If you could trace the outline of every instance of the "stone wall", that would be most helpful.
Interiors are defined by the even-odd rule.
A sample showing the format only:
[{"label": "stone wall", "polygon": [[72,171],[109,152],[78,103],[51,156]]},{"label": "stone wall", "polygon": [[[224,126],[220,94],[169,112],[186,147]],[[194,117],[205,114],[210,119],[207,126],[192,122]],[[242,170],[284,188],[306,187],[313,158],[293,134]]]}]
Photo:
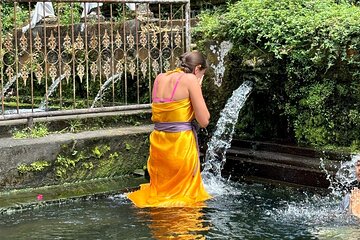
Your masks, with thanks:
[{"label": "stone wall", "polygon": [[143,125],[139,126],[116,128],[76,133],[54,134],[45,137],[33,139],[22,139],[2,138],[0,144],[0,190],[14,189],[32,187],[37,187],[91,179],[121,176],[133,173],[137,169],[143,169],[146,164],[148,153],[148,137],[152,129],[152,125]]}]

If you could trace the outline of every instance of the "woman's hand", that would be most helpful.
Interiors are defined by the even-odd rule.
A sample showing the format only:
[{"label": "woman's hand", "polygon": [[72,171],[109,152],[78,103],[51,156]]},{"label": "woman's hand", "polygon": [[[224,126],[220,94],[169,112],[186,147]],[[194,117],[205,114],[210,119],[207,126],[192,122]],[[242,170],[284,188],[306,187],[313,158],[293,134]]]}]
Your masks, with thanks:
[{"label": "woman's hand", "polygon": [[358,188],[354,188],[351,192],[350,205],[350,210],[351,214],[359,218],[360,218],[360,190]]},{"label": "woman's hand", "polygon": [[202,82],[204,77],[204,75],[200,78],[198,78],[199,85],[202,86]]}]

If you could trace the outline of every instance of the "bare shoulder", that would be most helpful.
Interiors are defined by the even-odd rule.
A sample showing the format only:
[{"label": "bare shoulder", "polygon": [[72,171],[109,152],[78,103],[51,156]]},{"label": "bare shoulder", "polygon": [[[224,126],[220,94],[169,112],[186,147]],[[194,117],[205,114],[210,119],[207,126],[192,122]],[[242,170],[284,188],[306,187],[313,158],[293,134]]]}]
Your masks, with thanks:
[{"label": "bare shoulder", "polygon": [[193,82],[197,80],[196,76],[193,74],[189,73],[185,73],[183,77],[182,78],[182,82],[186,85],[192,85]]},{"label": "bare shoulder", "polygon": [[162,79],[166,77],[166,74],[162,73],[161,73],[157,75],[155,79]]}]

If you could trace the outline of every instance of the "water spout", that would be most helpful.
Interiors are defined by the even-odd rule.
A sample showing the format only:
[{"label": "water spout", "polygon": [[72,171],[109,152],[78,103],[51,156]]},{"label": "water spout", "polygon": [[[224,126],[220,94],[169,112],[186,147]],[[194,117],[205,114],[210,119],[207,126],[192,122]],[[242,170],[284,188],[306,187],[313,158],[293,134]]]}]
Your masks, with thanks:
[{"label": "water spout", "polygon": [[57,88],[60,82],[64,79],[66,75],[64,74],[62,75],[56,79],[55,80],[52,84],[48,89],[46,94],[45,95],[43,99],[39,105],[39,109],[45,109],[47,103],[49,98],[52,94]]},{"label": "water spout", "polygon": [[105,91],[113,80],[115,84],[120,78],[121,80],[122,73],[117,73],[119,74],[116,74],[107,79],[101,87],[94,100],[91,106],[91,108],[94,108],[97,101],[99,101],[102,97]]},{"label": "water spout", "polygon": [[223,110],[221,111],[219,120],[218,120],[215,131],[212,137],[208,143],[208,148],[206,152],[205,158],[204,167],[202,174],[205,184],[206,185],[216,185],[223,180],[221,176],[221,171],[226,161],[226,154],[227,150],[231,145],[231,143],[235,127],[238,117],[240,111],[251,92],[253,83],[249,81],[245,81],[239,88],[234,91],[232,95],[228,100]]},{"label": "water spout", "polygon": [[210,64],[210,66],[214,69],[215,77],[215,85],[219,86],[217,87],[221,86],[225,70],[225,58],[229,51],[232,49],[233,45],[231,42],[227,41],[224,41],[220,43],[220,46],[218,50],[217,47],[218,46],[210,46],[210,50],[217,56],[217,64]]},{"label": "water spout", "polygon": [[1,98],[7,96],[5,95],[9,89],[18,78],[21,77],[21,73],[19,73],[15,76],[13,76],[13,78],[8,81],[5,85],[2,91],[1,92]]}]

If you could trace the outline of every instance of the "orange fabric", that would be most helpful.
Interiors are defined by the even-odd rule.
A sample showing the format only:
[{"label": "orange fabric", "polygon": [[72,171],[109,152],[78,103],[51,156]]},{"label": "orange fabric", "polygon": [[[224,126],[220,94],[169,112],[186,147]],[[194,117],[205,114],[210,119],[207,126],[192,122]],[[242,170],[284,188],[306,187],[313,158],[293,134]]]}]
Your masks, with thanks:
[{"label": "orange fabric", "polygon": [[182,208],[150,208],[149,211],[142,211],[143,215],[147,218],[149,223],[148,225],[153,235],[154,239],[168,239],[195,240],[206,239],[204,235],[210,228],[204,219],[204,213],[202,212],[202,208],[192,207],[186,207]]},{"label": "orange fabric", "polygon": [[[196,206],[202,206],[204,201],[211,198],[204,188],[200,173],[200,167],[195,136],[191,130],[173,133],[154,130],[150,136],[150,153],[147,164],[150,177],[150,183],[141,185],[140,190],[127,194],[128,198],[138,207],[173,207]],[[188,122],[194,120],[194,112],[189,98],[167,103],[152,103],[152,118],[153,122]]]}]

